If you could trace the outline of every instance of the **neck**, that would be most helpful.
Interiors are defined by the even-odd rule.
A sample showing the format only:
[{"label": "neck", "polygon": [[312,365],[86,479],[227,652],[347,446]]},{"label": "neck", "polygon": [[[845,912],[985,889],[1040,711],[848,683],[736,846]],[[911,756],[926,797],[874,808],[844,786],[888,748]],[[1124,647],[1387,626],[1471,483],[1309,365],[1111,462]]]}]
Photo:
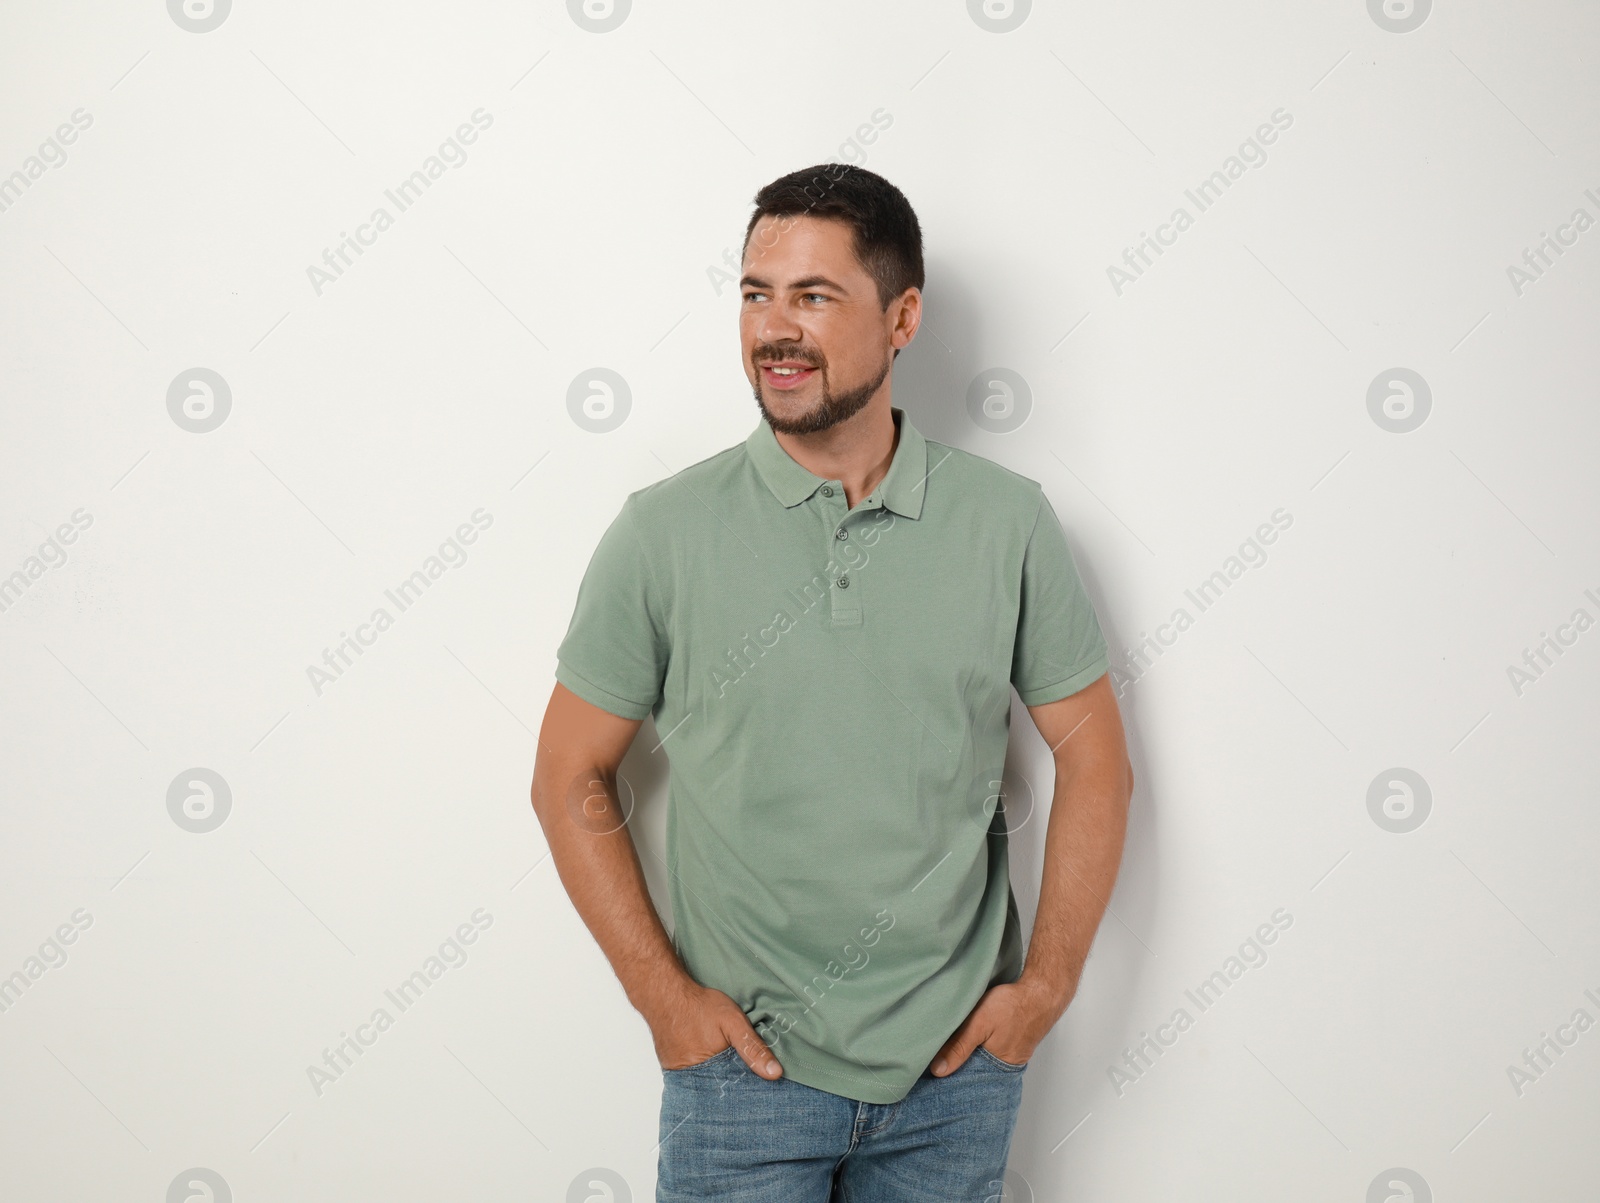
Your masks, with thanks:
[{"label": "neck", "polygon": [[889,391],[886,387],[855,415],[823,431],[802,435],[773,432],[777,442],[795,461],[815,475],[843,483],[848,505],[852,508],[880,484],[887,474],[899,441],[900,429],[892,414]]}]

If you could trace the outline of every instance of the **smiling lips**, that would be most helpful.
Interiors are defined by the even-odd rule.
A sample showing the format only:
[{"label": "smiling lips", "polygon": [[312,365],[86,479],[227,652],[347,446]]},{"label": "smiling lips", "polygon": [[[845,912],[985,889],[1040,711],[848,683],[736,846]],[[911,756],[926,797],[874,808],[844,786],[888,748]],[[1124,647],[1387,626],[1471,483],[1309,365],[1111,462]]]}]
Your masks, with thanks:
[{"label": "smiling lips", "polygon": [[774,388],[780,390],[791,390],[808,380],[814,375],[817,369],[814,365],[792,360],[782,360],[770,362],[763,362],[759,366],[763,379]]}]

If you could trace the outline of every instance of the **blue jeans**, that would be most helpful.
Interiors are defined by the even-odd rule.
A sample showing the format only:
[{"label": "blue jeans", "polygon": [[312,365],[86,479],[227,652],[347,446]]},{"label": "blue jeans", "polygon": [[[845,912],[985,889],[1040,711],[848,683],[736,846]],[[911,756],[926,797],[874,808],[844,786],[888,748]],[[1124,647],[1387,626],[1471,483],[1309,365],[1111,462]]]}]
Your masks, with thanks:
[{"label": "blue jeans", "polygon": [[740,1203],[982,1203],[1003,1198],[1003,1178],[1026,1067],[1002,1062],[981,1046],[955,1073],[940,1079],[925,1071],[904,1099],[891,1105],[860,1102],[782,1078],[771,1082],[752,1073],[732,1047],[686,1069],[664,1071],[656,1203],[698,1203],[702,1200],[736,1200]]}]

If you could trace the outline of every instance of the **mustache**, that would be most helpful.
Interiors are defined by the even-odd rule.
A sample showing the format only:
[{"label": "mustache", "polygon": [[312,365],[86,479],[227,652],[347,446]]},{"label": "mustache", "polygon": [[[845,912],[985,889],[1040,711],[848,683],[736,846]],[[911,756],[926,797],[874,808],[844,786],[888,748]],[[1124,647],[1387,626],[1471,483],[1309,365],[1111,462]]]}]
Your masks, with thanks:
[{"label": "mustache", "polygon": [[757,364],[790,360],[814,367],[824,367],[824,361],[821,356],[808,350],[798,349],[787,349],[771,344],[761,344],[752,351],[752,361]]}]

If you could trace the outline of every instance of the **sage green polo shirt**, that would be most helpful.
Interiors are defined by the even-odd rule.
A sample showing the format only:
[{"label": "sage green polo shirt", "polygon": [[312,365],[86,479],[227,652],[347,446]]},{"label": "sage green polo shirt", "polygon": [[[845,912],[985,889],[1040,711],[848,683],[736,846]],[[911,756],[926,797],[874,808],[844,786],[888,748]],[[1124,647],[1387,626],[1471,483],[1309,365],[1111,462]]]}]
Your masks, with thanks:
[{"label": "sage green polo shirt", "polygon": [[1107,671],[1107,648],[1056,515],[1036,482],[976,455],[928,440],[895,408],[899,437],[888,474],[851,510],[840,482],[815,476],[783,451],[764,419],[745,441],[630,495],[592,554],[558,658],[557,679],[585,701],[630,720],[652,715],[670,765],[667,836],[674,946],[691,976],[736,1000],[794,1081],[854,1099],[886,1104],[902,1099],[989,986],[1020,975],[1024,947],[1009,881],[1004,812],[996,807],[1007,747],[1012,685],[1027,706],[1077,693]]}]

